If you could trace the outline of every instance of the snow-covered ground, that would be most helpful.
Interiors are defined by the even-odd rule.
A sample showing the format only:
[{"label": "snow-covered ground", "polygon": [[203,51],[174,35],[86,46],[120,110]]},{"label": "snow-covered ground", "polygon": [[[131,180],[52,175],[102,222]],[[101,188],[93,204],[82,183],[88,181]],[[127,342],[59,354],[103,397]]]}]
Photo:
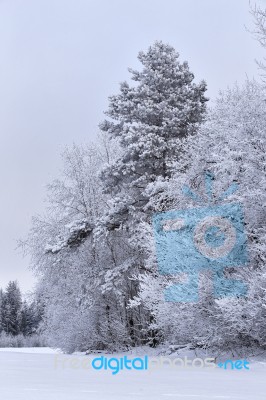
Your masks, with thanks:
[{"label": "snow-covered ground", "polygon": [[7,352],[18,353],[37,354],[56,354],[61,353],[61,351],[46,347],[32,347],[28,348],[0,348],[0,353],[2,352],[6,353]]},{"label": "snow-covered ground", "polygon": [[[80,354],[72,355],[63,355],[53,349],[0,349],[0,399],[7,400],[107,400],[121,400],[125,399],[148,400],[166,399],[203,400],[215,399],[226,400],[266,400],[266,364],[260,361],[252,362],[250,370],[228,370],[204,368],[200,369],[173,369],[166,367],[157,370],[139,371],[122,371],[113,376],[111,371],[98,371],[88,368],[81,367],[81,362],[92,357]],[[74,360],[78,360],[75,368],[69,364]]]}]

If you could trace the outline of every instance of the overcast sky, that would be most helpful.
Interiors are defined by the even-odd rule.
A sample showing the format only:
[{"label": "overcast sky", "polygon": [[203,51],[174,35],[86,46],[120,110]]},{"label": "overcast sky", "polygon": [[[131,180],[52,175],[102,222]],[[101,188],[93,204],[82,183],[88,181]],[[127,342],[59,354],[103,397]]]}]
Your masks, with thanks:
[{"label": "overcast sky", "polygon": [[[128,67],[138,67],[137,54],[139,50],[144,50],[156,40],[161,40],[174,46],[179,53],[181,60],[187,60],[197,80],[206,79],[208,86],[208,95],[213,101],[220,90],[237,82],[242,83],[248,75],[249,79],[259,75],[254,59],[261,59],[264,54],[258,44],[246,30],[245,25],[252,29],[252,18],[249,13],[249,0],[45,0],[0,0],[0,171],[1,185],[0,208],[0,241],[1,245],[0,262],[0,287],[4,287],[9,280],[18,279],[23,291],[32,290],[34,279],[27,267],[30,261],[15,251],[17,238],[26,237],[32,215],[42,213],[44,209],[45,185],[59,174],[60,166],[60,154],[64,146],[74,142],[83,143],[96,136],[98,123],[103,119],[103,112],[107,107],[107,96],[118,92],[120,82],[129,78]],[[266,2],[261,0],[256,3],[266,6]]]}]

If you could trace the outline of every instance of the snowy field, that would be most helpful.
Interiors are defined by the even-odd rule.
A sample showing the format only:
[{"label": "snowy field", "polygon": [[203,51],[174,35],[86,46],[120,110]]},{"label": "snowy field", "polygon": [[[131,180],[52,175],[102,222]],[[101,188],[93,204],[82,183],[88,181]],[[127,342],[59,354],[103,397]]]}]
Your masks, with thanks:
[{"label": "snowy field", "polygon": [[[190,369],[181,369],[175,370],[165,367],[159,370],[147,371],[122,371],[116,375],[112,375],[110,371],[97,371],[92,369],[72,368],[67,366],[72,359],[88,360],[89,356],[79,355],[62,355],[51,349],[0,349],[0,399],[5,400],[96,400],[117,400],[128,399],[151,400],[162,399],[207,400],[211,399],[230,400],[266,400],[266,364],[262,362],[252,362],[250,371],[237,371],[204,368],[200,370]],[[56,356],[61,360],[68,359],[64,368],[55,365]]]}]

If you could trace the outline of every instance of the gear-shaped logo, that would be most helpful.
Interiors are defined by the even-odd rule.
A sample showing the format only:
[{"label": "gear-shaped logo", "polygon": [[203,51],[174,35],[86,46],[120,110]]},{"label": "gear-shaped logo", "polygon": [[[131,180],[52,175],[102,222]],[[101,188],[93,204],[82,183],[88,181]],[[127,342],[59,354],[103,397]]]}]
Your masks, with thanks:
[{"label": "gear-shaped logo", "polygon": [[[189,282],[182,284],[175,284],[165,290],[165,301],[188,302],[194,302],[198,300],[198,287],[199,271],[209,269],[213,271],[214,297],[218,298],[228,296],[242,296],[246,294],[247,288],[245,284],[239,280],[226,279],[224,275],[224,269],[231,266],[240,267],[246,264],[248,260],[244,227],[244,214],[240,203],[213,204],[212,199],[212,185],[213,175],[209,171],[205,175],[205,185],[209,200],[208,206],[161,213],[154,215],[153,222],[159,272],[164,275],[178,275],[185,272]],[[220,201],[236,191],[238,185],[234,184],[219,198]],[[191,191],[188,187],[184,187],[183,192],[194,200],[199,201],[199,196]]]}]

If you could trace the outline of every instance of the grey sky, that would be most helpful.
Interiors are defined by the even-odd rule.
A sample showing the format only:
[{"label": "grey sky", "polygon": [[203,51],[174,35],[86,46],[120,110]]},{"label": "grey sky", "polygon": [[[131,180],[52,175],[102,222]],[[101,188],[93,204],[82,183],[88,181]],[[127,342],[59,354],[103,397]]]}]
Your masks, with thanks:
[{"label": "grey sky", "polygon": [[[31,289],[34,281],[31,272],[27,270],[28,261],[15,252],[16,239],[25,236],[29,228],[31,216],[44,211],[45,184],[58,175],[60,167],[60,152],[64,146],[73,142],[82,143],[94,137],[107,105],[107,96],[117,92],[119,82],[129,77],[127,67],[138,67],[137,54],[139,50],[144,50],[156,40],[160,39],[173,45],[180,54],[181,60],[187,60],[198,81],[204,78],[208,84],[208,96],[214,99],[219,90],[231,85],[236,81],[243,82],[246,77],[259,77],[254,58],[261,59],[264,54],[258,44],[246,30],[244,24],[252,28],[252,19],[249,13],[248,0],[60,0],[0,0],[0,175],[1,179],[0,216],[1,225],[0,234],[1,251],[0,258],[0,287],[5,286],[9,279],[18,279],[24,291]],[[264,0],[256,3],[266,5]]]}]

